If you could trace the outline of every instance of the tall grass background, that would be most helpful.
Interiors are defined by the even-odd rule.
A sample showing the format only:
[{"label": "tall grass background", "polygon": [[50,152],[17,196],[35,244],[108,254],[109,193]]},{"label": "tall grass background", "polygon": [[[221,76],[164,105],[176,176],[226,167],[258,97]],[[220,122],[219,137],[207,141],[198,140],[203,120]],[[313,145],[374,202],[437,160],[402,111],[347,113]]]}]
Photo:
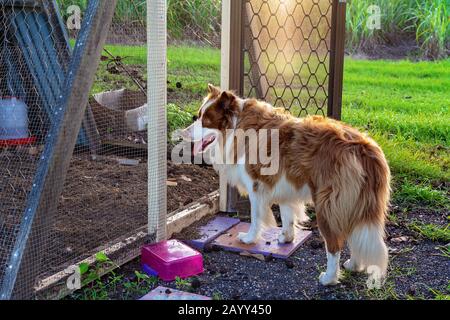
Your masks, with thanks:
[{"label": "tall grass background", "polygon": [[[348,0],[347,5],[347,49],[351,52],[356,52],[369,48],[374,48],[381,44],[395,45],[405,39],[415,39],[420,51],[420,55],[424,58],[436,59],[448,57],[450,46],[449,8],[450,0]],[[168,34],[173,39],[184,40],[190,37],[195,37],[207,40],[212,37],[216,37],[220,31],[221,15],[221,0],[167,0],[168,8]],[[123,22],[136,22],[145,23],[146,7],[146,0],[119,0],[114,21]],[[381,10],[381,28],[377,30],[372,30],[366,25],[372,13],[368,10],[371,5],[377,5]],[[87,0],[57,0],[66,16],[66,8],[71,5],[79,5],[82,9],[86,7]]]},{"label": "tall grass background", "polygon": [[[351,51],[357,51],[369,47],[374,47],[380,44],[394,44],[402,38],[414,37],[420,49],[421,55],[426,58],[430,58],[435,59],[448,57],[448,52],[450,48],[449,6],[450,0],[350,0],[347,4],[347,20],[346,24],[347,32],[347,48]],[[381,24],[380,29],[370,29],[367,24],[370,18],[373,13],[368,8],[373,5],[379,6],[381,15],[380,20]]]}]

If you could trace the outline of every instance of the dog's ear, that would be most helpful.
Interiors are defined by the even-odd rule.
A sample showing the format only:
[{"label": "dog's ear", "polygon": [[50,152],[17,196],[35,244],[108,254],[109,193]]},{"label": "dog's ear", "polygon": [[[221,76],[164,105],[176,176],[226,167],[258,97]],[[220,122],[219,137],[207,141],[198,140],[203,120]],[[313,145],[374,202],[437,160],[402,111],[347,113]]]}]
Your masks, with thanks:
[{"label": "dog's ear", "polygon": [[211,84],[208,84],[208,93],[214,96],[219,96],[221,91],[219,88]]},{"label": "dog's ear", "polygon": [[223,91],[225,92],[222,92],[218,101],[219,104],[223,109],[228,110],[230,109],[232,104],[235,100],[236,99],[235,95],[231,92],[227,91]]}]

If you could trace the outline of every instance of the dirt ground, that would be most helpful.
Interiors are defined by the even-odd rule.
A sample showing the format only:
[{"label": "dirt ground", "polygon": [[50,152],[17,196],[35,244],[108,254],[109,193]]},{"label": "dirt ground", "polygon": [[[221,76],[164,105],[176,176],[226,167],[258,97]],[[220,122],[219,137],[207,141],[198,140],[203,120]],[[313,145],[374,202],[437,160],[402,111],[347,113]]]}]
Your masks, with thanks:
[{"label": "dirt ground", "polygon": [[[326,255],[323,241],[313,220],[307,225],[313,232],[313,237],[307,241],[287,260],[269,259],[269,261],[262,261],[232,253],[213,249],[203,253],[205,272],[191,281],[194,285],[181,288],[176,282],[166,283],[160,280],[149,288],[148,291],[160,284],[170,288],[186,290],[218,299],[248,300],[339,299],[426,299],[435,298],[438,293],[447,293],[450,280],[450,260],[438,249],[449,244],[430,241],[402,226],[402,219],[407,217],[400,216],[400,220],[396,224],[387,223],[387,242],[390,254],[390,261],[388,275],[384,287],[379,290],[369,290],[366,285],[367,275],[344,272],[341,284],[334,287],[325,287],[319,284],[318,276],[326,267]],[[135,271],[140,269],[139,258],[119,268],[118,274],[131,281],[135,278]],[[417,211],[413,215],[427,221],[431,214],[433,223],[446,224],[446,219],[443,214]],[[196,229],[202,224],[196,223],[176,236],[180,239],[188,238],[197,233]],[[124,299],[123,293],[120,288],[109,293],[111,299]],[[237,215],[243,220],[248,221],[248,217],[245,212],[245,204],[241,204],[242,212]],[[350,257],[347,248],[342,254],[341,263]],[[139,294],[125,296],[127,300],[140,298]],[[202,223],[207,223],[207,219],[203,219]]]},{"label": "dirt ground", "polygon": [[[93,244],[100,245],[109,240],[113,240],[138,228],[145,225],[147,221],[147,180],[148,172],[146,159],[142,159],[138,165],[132,166],[125,166],[118,163],[113,156],[103,157],[93,162],[88,155],[77,155],[73,157],[66,181],[58,210],[58,217],[55,226],[55,232],[65,245],[58,247],[75,255],[81,256],[94,249]],[[177,165],[168,161],[168,179],[178,185],[168,186],[167,199],[167,206],[168,212],[172,212],[218,189],[218,178],[213,168],[202,168],[192,165]]]},{"label": "dirt ground", "polygon": [[[68,264],[81,260],[94,253],[99,248],[118,238],[130,233],[147,223],[148,215],[147,179],[148,173],[146,157],[133,159],[141,161],[136,165],[128,166],[120,164],[116,159],[121,157],[114,155],[99,156],[93,161],[88,153],[76,153],[72,159],[57,211],[53,213],[49,212],[51,225],[45,225],[43,230],[49,239],[47,248],[42,248],[41,271],[45,276],[61,270]],[[24,153],[19,153],[17,162],[21,167],[14,171],[11,166],[0,168],[0,177],[6,176],[8,184],[0,188],[0,201],[2,205],[0,219],[0,230],[3,242],[0,248],[0,261],[4,267],[15,238],[14,228],[19,225],[24,209],[17,205],[24,205],[26,192],[32,180],[32,170],[25,170]],[[219,185],[218,178],[214,169],[192,165],[178,165],[168,161],[168,178],[171,183],[168,187],[167,202],[167,209],[170,213],[193,202],[218,189]],[[7,154],[10,161],[14,158],[14,149]],[[30,158],[29,163],[33,164]]]}]

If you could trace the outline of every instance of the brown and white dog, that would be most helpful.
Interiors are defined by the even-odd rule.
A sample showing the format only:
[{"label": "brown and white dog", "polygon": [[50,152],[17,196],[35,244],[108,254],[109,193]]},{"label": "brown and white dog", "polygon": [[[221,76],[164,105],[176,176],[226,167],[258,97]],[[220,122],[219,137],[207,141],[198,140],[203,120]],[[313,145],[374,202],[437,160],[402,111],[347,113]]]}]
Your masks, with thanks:
[{"label": "brown and white dog", "polygon": [[[251,205],[251,226],[249,232],[239,234],[239,239],[245,243],[253,243],[258,239],[264,226],[274,222],[271,206],[276,203],[281,207],[282,233],[279,238],[279,243],[292,242],[296,223],[306,221],[305,203],[314,202],[319,231],[325,240],[327,255],[327,270],[318,277],[322,285],[333,285],[339,283],[340,265],[340,253],[347,241],[352,257],[343,264],[346,270],[375,272],[381,279],[387,272],[388,254],[384,239],[385,220],[390,194],[390,170],[381,148],[371,139],[364,134],[340,122],[317,116],[298,119],[276,109],[267,103],[252,99],[244,100],[231,93],[209,85],[209,93],[200,109],[193,125],[183,131],[182,135],[187,140],[195,142],[195,153],[205,152],[214,146],[220,155],[213,160],[215,168],[223,171],[229,183],[248,195]],[[278,170],[272,174],[261,174],[261,169],[268,166],[260,162],[249,163],[251,143],[246,140],[244,148],[236,148],[236,132],[276,130],[278,134]],[[256,144],[259,148],[262,140],[270,145],[275,143],[272,138],[265,135]],[[234,162],[223,164],[223,157],[230,154]]]}]

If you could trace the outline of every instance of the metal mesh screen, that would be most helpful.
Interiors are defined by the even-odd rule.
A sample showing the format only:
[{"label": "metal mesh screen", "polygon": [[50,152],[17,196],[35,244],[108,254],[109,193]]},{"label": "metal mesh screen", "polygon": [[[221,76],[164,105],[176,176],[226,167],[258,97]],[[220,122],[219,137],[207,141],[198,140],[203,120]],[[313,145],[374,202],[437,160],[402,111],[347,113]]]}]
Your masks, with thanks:
[{"label": "metal mesh screen", "polygon": [[[0,256],[0,293],[3,298],[56,298],[68,291],[66,280],[80,262],[91,262],[97,252],[104,251],[115,262],[120,264],[136,256],[144,242],[164,238],[166,208],[170,212],[188,204],[184,198],[181,205],[175,190],[165,207],[167,132],[176,128],[165,121],[166,112],[174,114],[184,113],[185,118],[200,105],[208,82],[219,84],[220,77],[220,22],[221,2],[214,0],[207,6],[200,1],[118,0],[103,50],[92,88],[83,93],[89,96],[89,102],[79,121],[69,119],[64,105],[71,95],[77,95],[68,84],[78,64],[73,57],[82,58],[97,6],[107,6],[99,0],[82,1],[50,0],[0,0],[0,26],[4,31],[0,37]],[[61,141],[72,141],[62,129],[71,128],[75,147],[67,146],[55,151],[54,146]],[[169,10],[167,17],[169,26],[176,18],[177,26],[165,28],[166,4]],[[166,42],[170,44],[168,66],[166,73]],[[9,274],[11,261],[17,261],[11,269],[16,271]],[[211,59],[212,64],[203,64],[202,59]],[[5,287],[14,288],[12,293]],[[167,93],[169,104],[166,109]]]},{"label": "metal mesh screen", "polygon": [[[90,95],[89,103],[82,121],[75,148],[66,150],[71,162],[68,171],[55,173],[56,180],[44,182],[55,186],[66,176],[61,194],[36,195],[36,199],[31,199],[39,171],[53,126],[61,121],[58,114],[64,113],[62,99],[75,46],[83,46],[83,31],[78,28],[89,20],[96,1],[79,1],[78,11],[72,5],[78,1],[37,1],[1,0],[0,5],[0,27],[4,30],[0,37],[0,228],[0,289],[6,286],[5,276],[13,256],[17,253],[17,240],[25,222],[26,212],[31,202],[55,203],[44,216],[35,217],[27,245],[29,257],[24,256],[14,289],[14,297],[34,298],[37,290],[56,284],[53,277],[68,267],[136,233],[141,228],[146,229],[148,213],[147,196],[147,108],[146,1],[118,1],[116,10]],[[114,258],[119,262],[134,254],[132,249]],[[165,134],[165,124],[163,120],[159,134]],[[138,250],[144,239],[135,244],[134,251]],[[64,284],[64,278],[55,278]],[[82,22],[77,25],[78,16]]]},{"label": "metal mesh screen", "polygon": [[304,116],[308,114],[317,114],[326,115],[328,92],[331,28],[332,0],[245,0],[244,23],[245,33],[244,38],[245,52],[244,91],[245,96],[255,96],[268,101],[278,107],[283,107],[296,116]]},{"label": "metal mesh screen", "polygon": [[43,147],[53,126],[58,122],[62,110],[60,102],[63,92],[69,57],[64,35],[60,26],[60,21],[51,2],[13,1],[0,1],[0,27],[2,31],[0,38],[0,204],[0,285],[2,297],[6,294],[5,290],[13,284],[16,258],[20,256],[23,250],[23,245],[20,241],[27,231],[26,226],[33,217],[28,215],[32,210],[30,197],[37,185],[36,177],[40,160],[45,157]]}]

